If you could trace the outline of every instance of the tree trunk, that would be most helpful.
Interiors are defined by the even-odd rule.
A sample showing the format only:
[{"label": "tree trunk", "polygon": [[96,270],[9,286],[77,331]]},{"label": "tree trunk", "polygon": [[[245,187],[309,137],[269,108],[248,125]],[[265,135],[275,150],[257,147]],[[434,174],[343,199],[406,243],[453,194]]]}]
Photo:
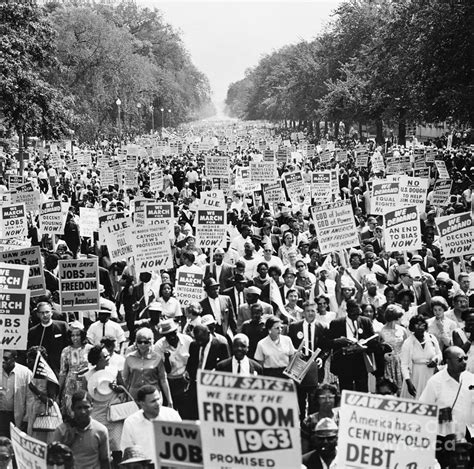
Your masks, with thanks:
[{"label": "tree trunk", "polygon": [[350,129],[350,123],[347,121],[345,121],[343,122],[344,126],[344,133],[346,136],[349,135]]},{"label": "tree trunk", "polygon": [[315,124],[315,136],[318,141],[319,141],[320,137],[320,122],[318,119]]},{"label": "tree trunk", "polygon": [[363,129],[362,126],[362,122],[360,121],[359,120],[358,126],[359,130],[358,131],[359,135],[359,139],[362,143],[363,134],[362,136]]},{"label": "tree trunk", "polygon": [[334,121],[334,138],[337,140],[339,136],[339,129],[340,121],[336,121],[335,123]]},{"label": "tree trunk", "polygon": [[376,141],[377,145],[382,145],[384,144],[383,127],[383,122],[381,119],[377,119],[376,122]]},{"label": "tree trunk", "polygon": [[400,112],[399,116],[398,129],[398,144],[404,146],[406,143],[406,112],[403,108]]},{"label": "tree trunk", "polygon": [[327,136],[329,127],[328,122],[326,119],[324,122],[324,137],[326,140]]}]

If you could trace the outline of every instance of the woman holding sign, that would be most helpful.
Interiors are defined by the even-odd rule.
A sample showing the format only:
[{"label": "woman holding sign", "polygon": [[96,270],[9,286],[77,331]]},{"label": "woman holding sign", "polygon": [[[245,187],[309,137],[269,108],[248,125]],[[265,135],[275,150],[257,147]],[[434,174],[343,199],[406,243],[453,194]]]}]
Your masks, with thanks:
[{"label": "woman holding sign", "polygon": [[266,320],[265,327],[269,335],[258,342],[254,358],[263,366],[263,375],[284,378],[283,371],[288,366],[291,359],[296,352],[291,339],[287,336],[281,335],[282,327],[282,322],[277,316],[271,316]]}]

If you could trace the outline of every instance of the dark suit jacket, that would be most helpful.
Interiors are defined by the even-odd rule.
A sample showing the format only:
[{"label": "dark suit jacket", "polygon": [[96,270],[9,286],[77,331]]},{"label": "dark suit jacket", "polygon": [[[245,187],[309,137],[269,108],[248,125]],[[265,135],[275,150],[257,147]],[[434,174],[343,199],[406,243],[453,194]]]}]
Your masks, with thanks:
[{"label": "dark suit jacket", "polygon": [[[218,363],[216,367],[216,371],[231,372],[232,372],[232,357],[229,358],[224,360],[223,360]],[[249,359],[249,369],[251,374],[262,374],[262,366],[256,361],[250,358]]]},{"label": "dark suit jacket", "polygon": [[[235,298],[234,291],[234,287],[229,287],[231,288],[228,288],[223,291],[223,295],[227,296],[229,297],[232,304],[233,309],[236,314],[237,314],[238,309]],[[244,303],[246,302],[246,297],[245,290],[243,293]]]},{"label": "dark suit jacket", "polygon": [[[382,259],[377,260],[374,264],[375,264],[381,267],[385,270],[386,273],[388,273],[388,271],[389,267],[395,263],[397,262],[393,259],[390,259],[390,258],[386,260]],[[388,268],[387,265],[387,261],[388,263]]]},{"label": "dark suit jacket", "polygon": [[[44,346],[48,354],[48,362],[53,370],[58,374],[60,367],[60,361],[62,350],[69,344],[68,335],[68,324],[64,321],[53,320],[51,325],[45,328],[40,324],[34,326],[29,330],[28,337],[28,348],[40,345],[42,339],[42,346]],[[43,328],[44,332],[44,337],[43,334]]]},{"label": "dark suit jacket", "polygon": [[234,274],[234,269],[232,265],[227,263],[223,262],[219,278],[216,279],[215,270],[211,271],[211,267],[208,263],[205,268],[205,273],[204,278],[213,277],[220,285],[220,291],[221,293],[230,286],[231,282],[230,281]]},{"label": "dark suit jacket", "polygon": [[[221,311],[222,317],[222,321],[221,325],[216,324],[216,332],[225,336],[229,327],[234,334],[236,331],[236,319],[235,314],[231,300],[228,296],[222,295],[218,295]],[[202,315],[211,314],[214,318],[214,314],[208,298],[207,297],[200,302],[203,309]]]},{"label": "dark suit jacket", "polygon": [[[147,307],[147,303],[144,297],[143,298],[144,292],[144,284],[140,282],[133,287],[132,296],[133,300],[132,304],[136,302],[139,302],[138,308],[137,308],[135,313],[137,318],[148,318],[147,314],[142,314],[144,309]],[[156,299],[153,294],[151,298],[150,302]]]},{"label": "dark suit jacket", "polygon": [[[318,356],[324,361],[329,354],[330,348],[330,342],[328,338],[328,332],[326,328],[319,323],[313,323],[313,351],[317,348],[321,348],[321,354]],[[291,339],[294,346],[297,350],[303,340],[303,329],[304,321],[298,321],[298,322],[290,324],[288,330],[288,335]],[[320,383],[324,376],[324,368],[318,370],[316,363],[313,363],[301,384],[304,385],[317,385],[319,380]],[[304,349],[303,353],[307,353]]]},{"label": "dark suit jacket", "polygon": [[[216,367],[218,362],[229,357],[228,349],[222,342],[215,338],[211,340],[211,344],[208,356],[203,369],[210,370],[214,370]],[[199,364],[200,351],[200,347],[196,341],[193,341],[190,345],[188,363],[187,361],[186,370],[189,375],[190,381],[195,382],[196,380],[197,372]]]},{"label": "dark suit jacket", "polygon": [[[423,260],[423,261],[420,265],[421,269],[436,278],[436,277],[440,270],[438,263],[434,257],[430,256],[427,255]],[[448,263],[449,265],[449,260]]]},{"label": "dark suit jacket", "polygon": [[[332,342],[333,355],[331,365],[331,371],[337,375],[342,375],[349,372],[362,376],[368,374],[364,363],[363,355],[361,353],[346,355],[343,354],[344,345],[334,343],[336,338],[346,337],[346,317],[334,319],[330,324],[329,331],[329,338]],[[358,329],[363,331],[358,333],[359,340],[371,337],[374,333],[373,327],[371,321],[367,318],[359,316],[357,320]],[[369,348],[369,352],[375,352],[376,348]]]},{"label": "dark suit jacket", "polygon": [[323,468],[319,454],[317,450],[313,450],[303,455],[302,462],[304,466],[308,469],[323,469]]}]

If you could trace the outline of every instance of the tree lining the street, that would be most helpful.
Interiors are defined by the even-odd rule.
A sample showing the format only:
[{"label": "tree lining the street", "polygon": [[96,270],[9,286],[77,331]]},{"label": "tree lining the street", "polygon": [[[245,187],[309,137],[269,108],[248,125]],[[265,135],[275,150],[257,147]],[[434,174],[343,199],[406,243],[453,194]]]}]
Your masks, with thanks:
[{"label": "tree lining the street", "polygon": [[336,9],[331,22],[323,33],[313,39],[284,47],[263,57],[256,66],[246,71],[245,77],[229,86],[226,103],[229,115],[246,119],[291,120],[309,125],[322,120],[335,122],[335,132],[339,129],[339,122],[352,123],[374,122],[377,130],[377,140],[381,142],[383,122],[398,125],[399,143],[404,143],[406,121],[438,122],[448,120],[472,125],[474,121],[473,38],[474,2],[435,0],[428,2],[409,0],[392,1],[372,0],[347,0]]}]

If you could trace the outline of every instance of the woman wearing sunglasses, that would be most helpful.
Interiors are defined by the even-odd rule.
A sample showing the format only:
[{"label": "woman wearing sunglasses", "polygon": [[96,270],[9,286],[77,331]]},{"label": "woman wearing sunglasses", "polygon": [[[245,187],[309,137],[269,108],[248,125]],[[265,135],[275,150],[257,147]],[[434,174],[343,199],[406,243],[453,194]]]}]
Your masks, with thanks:
[{"label": "woman wearing sunglasses", "polygon": [[132,396],[136,399],[138,389],[144,385],[152,385],[161,390],[168,406],[172,407],[173,405],[164,364],[162,359],[153,349],[153,332],[148,328],[144,327],[137,331],[135,340],[136,350],[129,354],[126,358],[123,371],[123,377],[126,387]]}]

